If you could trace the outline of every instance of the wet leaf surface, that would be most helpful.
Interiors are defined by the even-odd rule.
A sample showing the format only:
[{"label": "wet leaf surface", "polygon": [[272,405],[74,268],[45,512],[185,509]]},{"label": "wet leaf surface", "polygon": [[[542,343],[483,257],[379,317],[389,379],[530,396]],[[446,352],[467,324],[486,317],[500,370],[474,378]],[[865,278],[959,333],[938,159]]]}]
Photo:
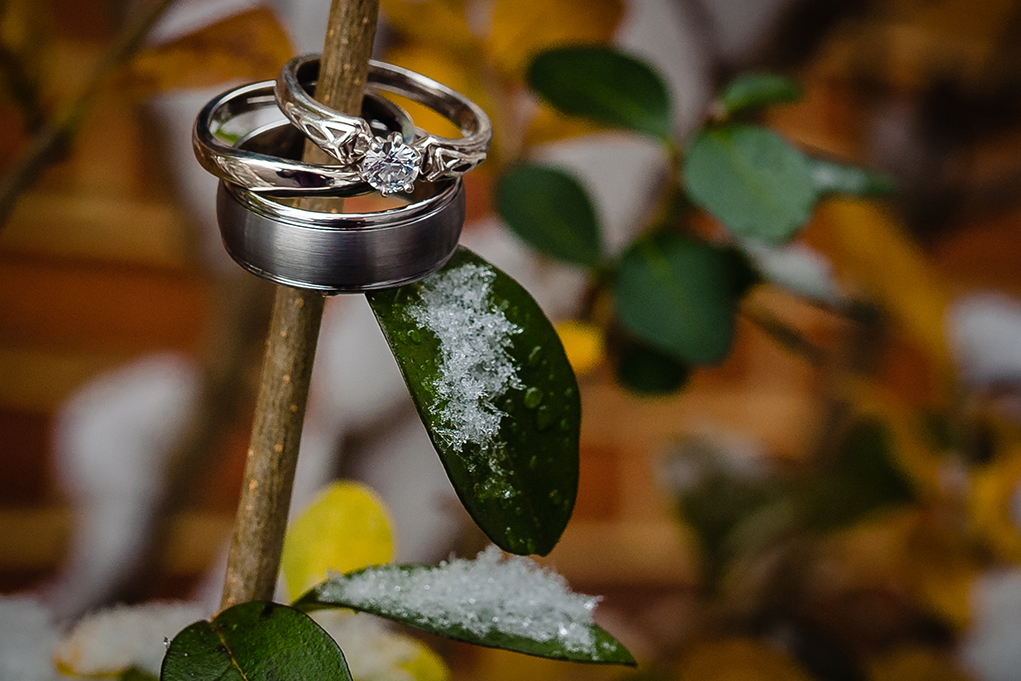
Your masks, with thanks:
[{"label": "wet leaf surface", "polygon": [[470,251],[461,247],[444,268],[420,282],[369,294],[368,299],[400,367],[420,415],[459,498],[483,532],[496,544],[511,553],[544,555],[554,548],[570,517],[577,493],[580,402],[576,381],[557,334],[534,300],[517,282]]}]

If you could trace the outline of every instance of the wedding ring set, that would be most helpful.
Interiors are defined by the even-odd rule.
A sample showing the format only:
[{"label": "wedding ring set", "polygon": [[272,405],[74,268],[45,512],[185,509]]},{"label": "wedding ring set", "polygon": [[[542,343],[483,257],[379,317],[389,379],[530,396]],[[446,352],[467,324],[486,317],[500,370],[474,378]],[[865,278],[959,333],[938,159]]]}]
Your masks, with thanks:
[{"label": "wedding ring set", "polygon": [[[235,261],[258,276],[287,285],[329,293],[368,291],[418,280],[440,268],[454,252],[464,219],[465,201],[461,176],[484,161],[492,135],[491,123],[482,109],[461,94],[421,74],[383,62],[371,61],[361,116],[346,115],[325,106],[313,98],[319,67],[319,55],[304,55],[287,62],[276,79],[234,88],[209,101],[198,115],[193,131],[193,148],[201,165],[220,179],[216,212],[225,248]],[[348,197],[370,192],[407,197],[407,205],[368,213],[325,212],[292,206],[277,199],[288,197]],[[400,94],[443,115],[460,129],[462,137],[454,139],[437,136],[415,127],[406,112],[379,92]],[[300,161],[306,138],[335,158],[336,164],[322,165]]]}]

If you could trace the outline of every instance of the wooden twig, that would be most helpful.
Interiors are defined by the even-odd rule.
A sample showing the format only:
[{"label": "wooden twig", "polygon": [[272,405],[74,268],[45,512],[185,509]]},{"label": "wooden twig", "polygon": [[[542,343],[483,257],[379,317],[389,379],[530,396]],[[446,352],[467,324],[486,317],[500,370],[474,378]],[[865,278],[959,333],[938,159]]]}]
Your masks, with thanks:
[{"label": "wooden twig", "polygon": [[[324,303],[322,294],[279,286],[276,295],[239,506],[231,544],[221,609],[246,601],[272,599],[278,571],[313,362]],[[348,113],[359,114],[378,13],[378,0],[332,0],[316,96],[329,107]],[[325,162],[318,148],[306,149],[305,160]]]}]

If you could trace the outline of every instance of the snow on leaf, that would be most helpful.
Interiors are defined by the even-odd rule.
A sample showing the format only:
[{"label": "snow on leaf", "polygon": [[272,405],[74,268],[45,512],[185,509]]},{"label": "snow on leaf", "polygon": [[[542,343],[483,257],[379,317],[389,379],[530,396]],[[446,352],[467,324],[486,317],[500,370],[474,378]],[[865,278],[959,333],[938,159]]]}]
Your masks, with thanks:
[{"label": "snow on leaf", "polygon": [[165,651],[165,639],[173,636],[184,627],[206,615],[205,608],[197,604],[182,602],[154,602],[132,606],[119,605],[83,618],[57,648],[55,658],[60,667],[82,676],[114,675],[133,666],[150,673],[158,674]]},{"label": "snow on leaf", "polygon": [[407,312],[413,320],[434,333],[439,341],[442,358],[434,387],[439,398],[434,415],[445,425],[437,431],[452,448],[460,449],[470,441],[488,450],[499,431],[504,413],[494,402],[509,389],[523,387],[508,351],[512,335],[521,332],[521,328],[509,321],[503,311],[492,305],[490,291],[496,272],[481,265],[469,263],[457,268],[443,271],[426,280],[421,289],[421,304],[410,307]]},{"label": "snow on leaf", "polygon": [[742,248],[765,278],[777,285],[802,296],[828,304],[838,306],[845,302],[845,296],[834,276],[832,264],[825,255],[803,243],[794,243],[776,247],[754,239],[746,239],[739,242]]},{"label": "snow on leaf", "polygon": [[378,566],[345,575],[335,575],[295,603],[299,608],[346,607],[371,613],[435,633],[477,644],[546,657],[578,661],[634,664],[633,658],[615,639],[593,623],[593,613],[600,598],[572,592],[564,578],[525,557],[506,557],[494,546],[490,546],[473,560],[452,559],[437,566],[403,565]]},{"label": "snow on leaf", "polygon": [[50,681],[55,678],[55,670],[52,660],[53,651],[57,641],[57,629],[53,615],[47,607],[31,596],[0,596],[0,679],[17,679],[21,681]]},{"label": "snow on leaf", "polygon": [[577,384],[559,338],[535,300],[515,280],[467,249],[459,248],[442,269],[420,282],[372,293],[367,297],[398,364],[429,436],[458,496],[479,527],[500,547],[515,554],[547,554],[556,545],[571,515],[576,496],[579,462],[580,401]]}]

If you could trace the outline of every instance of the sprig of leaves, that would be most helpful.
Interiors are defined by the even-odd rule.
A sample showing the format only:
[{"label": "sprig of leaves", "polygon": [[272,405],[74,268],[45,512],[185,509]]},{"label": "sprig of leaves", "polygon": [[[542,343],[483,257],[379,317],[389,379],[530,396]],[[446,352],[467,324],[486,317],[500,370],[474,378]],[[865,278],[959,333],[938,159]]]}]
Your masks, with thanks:
[{"label": "sprig of leaves", "polygon": [[[599,221],[582,183],[563,170],[532,164],[517,164],[506,171],[496,187],[496,205],[506,225],[527,243],[549,257],[591,270],[595,287],[612,290],[616,316],[625,336],[617,343],[619,379],[640,392],[658,392],[683,386],[689,364],[713,364],[725,358],[730,348],[737,305],[749,285],[764,279],[747,259],[726,257],[727,251],[686,230],[688,207],[694,205],[716,218],[734,239],[779,245],[792,240],[810,219],[819,200],[834,193],[863,195],[888,193],[893,184],[881,174],[809,155],[761,125],[736,121],[769,106],[798,100],[803,93],[799,83],[781,74],[757,73],[738,76],[721,91],[704,126],[690,137],[684,155],[677,154],[673,133],[673,114],[668,88],[656,71],[638,58],[607,47],[573,46],[549,50],[537,56],[527,71],[528,84],[540,96],[562,112],[651,137],[663,145],[668,157],[679,161],[671,168],[673,185],[680,187],[681,201],[668,196],[650,233],[638,238],[616,257],[605,254]],[[664,381],[650,380],[649,372],[663,371]]]}]

